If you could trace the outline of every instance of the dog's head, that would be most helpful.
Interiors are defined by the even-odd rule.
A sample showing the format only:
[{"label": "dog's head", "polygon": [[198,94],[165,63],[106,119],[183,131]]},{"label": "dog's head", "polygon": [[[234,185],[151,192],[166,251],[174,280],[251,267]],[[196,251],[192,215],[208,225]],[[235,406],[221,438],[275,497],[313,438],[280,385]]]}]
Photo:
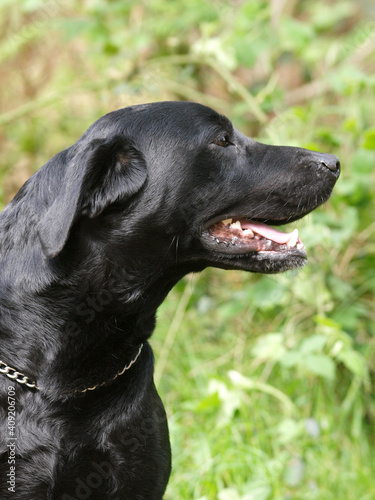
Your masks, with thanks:
[{"label": "dog's head", "polygon": [[305,249],[296,232],[284,233],[270,227],[295,221],[313,210],[328,199],[341,170],[337,156],[290,147],[264,145],[245,136],[235,129],[228,119],[202,105],[184,102],[163,102],[126,108],[110,113],[94,123],[73,147],[55,157],[46,166],[51,178],[57,165],[64,170],[61,185],[56,186],[38,225],[38,231],[44,254],[50,259],[60,254],[72,234],[80,238],[79,228],[85,228],[85,237],[100,243],[111,251],[138,262],[151,261],[159,266],[184,266],[191,270],[211,266],[260,272],[277,272],[303,265],[306,258]]}]

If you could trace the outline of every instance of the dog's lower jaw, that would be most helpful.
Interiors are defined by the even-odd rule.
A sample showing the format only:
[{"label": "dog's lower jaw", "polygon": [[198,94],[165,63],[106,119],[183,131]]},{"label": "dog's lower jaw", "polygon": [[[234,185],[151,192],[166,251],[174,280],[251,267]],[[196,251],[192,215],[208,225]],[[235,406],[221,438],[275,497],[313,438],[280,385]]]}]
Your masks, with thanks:
[{"label": "dog's lower jaw", "polygon": [[210,236],[204,235],[201,240],[202,242],[204,258],[206,262],[206,267],[216,267],[229,270],[242,270],[250,272],[268,274],[273,274],[303,267],[307,261],[307,255],[304,248],[292,248],[288,249],[284,248],[279,251],[269,250],[264,251],[241,253],[225,253],[220,251],[220,243],[213,244],[211,240]]},{"label": "dog's lower jaw", "polygon": [[307,261],[307,256],[305,250],[298,250],[295,252],[291,252],[287,254],[280,256],[280,254],[271,252],[259,252],[256,257],[256,262],[251,265],[256,269],[252,272],[256,272],[268,274],[273,274],[303,267]]},{"label": "dog's lower jaw", "polygon": [[274,256],[269,252],[261,252],[246,258],[238,255],[229,259],[225,256],[220,254],[212,254],[210,258],[210,263],[205,267],[209,266],[227,270],[241,270],[254,273],[267,274],[275,274],[303,267],[307,261],[307,257],[300,255],[286,255],[281,258],[278,256]]}]

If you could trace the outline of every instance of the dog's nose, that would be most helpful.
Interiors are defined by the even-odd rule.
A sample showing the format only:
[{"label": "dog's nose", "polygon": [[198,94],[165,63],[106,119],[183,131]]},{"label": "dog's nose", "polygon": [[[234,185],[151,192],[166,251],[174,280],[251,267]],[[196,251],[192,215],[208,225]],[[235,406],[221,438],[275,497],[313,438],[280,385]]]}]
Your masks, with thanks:
[{"label": "dog's nose", "polygon": [[340,162],[339,158],[335,155],[331,154],[321,153],[319,155],[319,160],[322,165],[337,175],[339,175],[340,171]]}]

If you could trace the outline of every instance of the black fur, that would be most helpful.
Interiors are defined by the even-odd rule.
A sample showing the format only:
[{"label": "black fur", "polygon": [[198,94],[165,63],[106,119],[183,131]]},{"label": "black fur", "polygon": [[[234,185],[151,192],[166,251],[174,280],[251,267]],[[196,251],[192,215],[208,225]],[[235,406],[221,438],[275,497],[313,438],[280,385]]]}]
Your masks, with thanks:
[{"label": "black fur", "polygon": [[[277,272],[302,265],[306,259],[303,251],[230,253],[210,238],[207,228],[217,221],[234,216],[277,224],[298,219],[328,199],[339,172],[338,158],[297,148],[269,146],[255,142],[235,130],[228,119],[201,105],[183,102],[164,102],[122,109],[108,114],[92,125],[75,145],[58,154],[30,178],[0,216],[0,359],[37,382],[39,390],[30,390],[0,374],[0,498],[17,500],[161,500],[166,487],[171,465],[167,424],[164,409],[153,383],[153,356],[148,340],[154,328],[156,310],[174,284],[187,273],[201,271],[207,266],[261,272]],[[15,388],[15,436],[11,436],[8,418],[12,392]],[[114,376],[135,358],[142,342],[143,347],[139,357],[130,369],[112,381]],[[11,491],[10,461],[15,460],[15,492]],[[78,391],[103,383],[102,387],[83,393]]]}]

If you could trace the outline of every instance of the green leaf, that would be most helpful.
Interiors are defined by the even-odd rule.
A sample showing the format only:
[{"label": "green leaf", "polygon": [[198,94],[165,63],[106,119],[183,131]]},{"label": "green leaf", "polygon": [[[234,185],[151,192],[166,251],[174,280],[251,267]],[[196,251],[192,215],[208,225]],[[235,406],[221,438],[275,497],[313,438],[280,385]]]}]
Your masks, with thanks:
[{"label": "green leaf", "polygon": [[332,317],[342,326],[341,328],[345,327],[345,331],[355,331],[358,327],[358,323],[361,317],[366,316],[366,308],[361,304],[355,302],[344,308],[340,309],[335,312]]},{"label": "green leaf", "polygon": [[363,148],[371,150],[375,150],[375,128],[368,129],[370,130],[365,131],[364,136],[363,145],[362,143]]},{"label": "green leaf", "polygon": [[[368,150],[369,148],[365,149],[359,149],[355,152],[351,162],[351,174],[362,174],[367,175],[372,173],[374,168],[374,154]],[[372,133],[368,135],[372,138]],[[368,177],[366,177],[366,181],[368,181]],[[366,140],[366,134],[365,137],[365,142]]]},{"label": "green leaf", "polygon": [[[245,496],[241,496],[241,500],[269,500],[271,497],[272,493],[272,489],[270,485],[266,484],[255,484],[250,487],[249,489],[248,485],[245,489],[246,493]],[[260,482],[259,480],[258,483]]]},{"label": "green leaf", "polygon": [[301,358],[301,354],[297,351],[293,350],[286,353],[280,360],[280,362],[284,367],[289,368],[296,366],[300,362]]},{"label": "green leaf", "polygon": [[204,412],[207,410],[212,410],[212,409],[216,411],[220,408],[220,401],[219,396],[217,392],[215,392],[200,400],[196,407],[195,406],[195,411],[200,412]]},{"label": "green leaf", "polygon": [[332,359],[326,356],[322,355],[314,354],[310,354],[304,358],[304,361],[303,365],[305,369],[328,380],[334,380],[335,376],[335,365]]},{"label": "green leaf", "polygon": [[281,358],[284,354],[286,350],[284,346],[284,336],[279,333],[273,333],[266,335],[259,338],[256,343],[252,350],[252,354],[257,358],[259,358],[262,360],[277,360]]},{"label": "green leaf", "polygon": [[346,367],[350,371],[355,375],[359,376],[360,378],[364,378],[367,374],[367,369],[366,362],[362,355],[358,352],[354,350],[345,350],[339,353],[337,357]]},{"label": "green leaf", "polygon": [[294,18],[289,17],[284,19],[280,27],[281,31],[281,35],[280,40],[284,50],[291,51],[296,51],[298,52],[304,49],[311,41],[314,36],[314,27],[306,23],[302,22]]},{"label": "green leaf", "polygon": [[229,302],[222,304],[218,307],[218,312],[221,318],[225,320],[235,317],[239,316],[248,305],[240,301],[236,301],[234,300]]},{"label": "green leaf", "polygon": [[278,305],[283,303],[286,299],[286,285],[275,279],[268,277],[263,277],[252,289],[249,294],[255,306],[262,310],[270,309]]},{"label": "green leaf", "polygon": [[331,291],[335,298],[344,301],[353,291],[353,286],[348,282],[333,274],[329,274],[327,278],[328,283]]},{"label": "green leaf", "polygon": [[296,297],[304,303],[313,306],[317,303],[317,297],[319,297],[319,301],[326,303],[328,303],[331,297],[329,290],[325,286],[323,273],[317,273],[317,274],[304,277],[306,279],[302,279],[296,280],[293,284],[293,291]]},{"label": "green leaf", "polygon": [[305,353],[318,352],[322,350],[326,344],[328,338],[324,335],[315,334],[307,338],[302,341],[300,346],[299,349],[301,353]]}]

